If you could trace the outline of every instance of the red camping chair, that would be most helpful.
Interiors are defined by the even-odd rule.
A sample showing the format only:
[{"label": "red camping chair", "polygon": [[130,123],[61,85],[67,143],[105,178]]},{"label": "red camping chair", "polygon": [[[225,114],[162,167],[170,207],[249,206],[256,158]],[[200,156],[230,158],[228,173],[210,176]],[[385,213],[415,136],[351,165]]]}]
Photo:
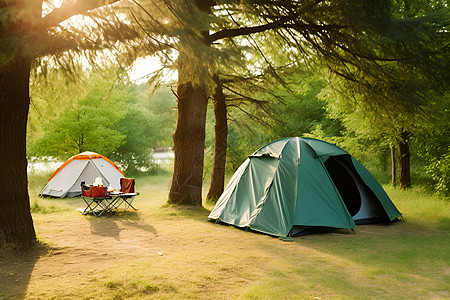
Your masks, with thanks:
[{"label": "red camping chair", "polygon": [[135,179],[133,178],[120,178],[120,183],[121,187],[120,192],[118,195],[117,202],[115,203],[115,207],[117,208],[123,203],[125,207],[125,211],[127,211],[130,207],[135,210],[138,210],[132,205],[133,199],[134,201],[135,196],[139,195],[139,193],[135,192]]},{"label": "red camping chair", "polygon": [[124,193],[134,193],[135,191],[135,179],[133,178],[120,178],[121,192]]}]

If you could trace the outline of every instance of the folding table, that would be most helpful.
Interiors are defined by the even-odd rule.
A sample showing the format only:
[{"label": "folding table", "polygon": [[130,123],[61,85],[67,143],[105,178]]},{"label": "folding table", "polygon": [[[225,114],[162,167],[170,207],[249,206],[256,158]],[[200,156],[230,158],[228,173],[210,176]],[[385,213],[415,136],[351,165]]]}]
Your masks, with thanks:
[{"label": "folding table", "polygon": [[92,188],[99,190],[95,187],[89,187],[83,184],[84,182],[81,183],[82,191],[82,197],[87,206],[83,211],[82,214],[86,214],[91,213],[97,217],[101,216],[105,212],[114,213],[119,210],[119,207],[123,205],[124,207],[124,211],[127,212],[129,208],[137,210],[132,204],[134,197],[140,194],[134,191],[135,182],[134,178],[120,178],[121,191],[115,191],[110,193],[106,193],[106,188],[100,194],[96,192],[95,196],[89,192]]}]

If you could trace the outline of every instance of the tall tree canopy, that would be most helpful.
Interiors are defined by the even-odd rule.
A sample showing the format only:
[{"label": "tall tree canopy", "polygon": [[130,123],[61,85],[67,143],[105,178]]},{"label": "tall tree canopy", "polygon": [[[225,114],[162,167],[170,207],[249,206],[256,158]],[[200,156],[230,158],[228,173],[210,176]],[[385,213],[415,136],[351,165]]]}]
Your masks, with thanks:
[{"label": "tall tree canopy", "polygon": [[[448,8],[417,17],[399,14],[400,8],[396,6],[397,2],[381,0],[371,1],[342,0],[338,1],[207,1],[196,0],[193,6],[191,1],[140,2],[151,17],[141,23],[149,33],[157,31],[168,38],[161,41],[171,43],[178,52],[178,121],[174,136],[175,164],[173,179],[169,197],[170,203],[201,204],[201,189],[205,124],[207,100],[214,87],[214,77],[219,65],[238,61],[242,64],[246,64],[245,45],[237,39],[242,36],[254,36],[258,43],[278,48],[278,54],[290,60],[292,65],[307,64],[313,56],[334,75],[338,76],[343,80],[335,88],[365,97],[348,97],[352,100],[360,100],[373,110],[381,110],[392,114],[399,109],[413,110],[424,103],[423,96],[415,86],[430,82],[430,89],[439,90],[448,77],[445,71],[433,72],[440,59],[448,54]],[[270,64],[273,57],[264,56]],[[163,12],[156,15],[155,11]]]}]

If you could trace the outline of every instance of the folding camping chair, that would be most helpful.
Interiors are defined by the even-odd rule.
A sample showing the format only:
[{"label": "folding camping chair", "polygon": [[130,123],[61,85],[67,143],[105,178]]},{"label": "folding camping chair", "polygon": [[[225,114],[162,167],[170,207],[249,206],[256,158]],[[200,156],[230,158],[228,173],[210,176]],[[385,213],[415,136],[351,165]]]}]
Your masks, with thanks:
[{"label": "folding camping chair", "polygon": [[114,194],[116,197],[113,205],[114,205],[115,209],[118,209],[122,204],[123,202],[124,206],[124,210],[126,213],[130,207],[135,210],[137,211],[137,209],[132,205],[133,199],[134,201],[135,196],[139,195],[139,193],[135,191],[135,179],[133,178],[120,178],[120,182],[121,188],[120,192],[116,194]]},{"label": "folding camping chair", "polygon": [[83,211],[82,214],[86,214],[91,213],[97,217],[99,217],[104,211],[113,212],[113,205],[115,201],[112,197],[107,194],[106,187],[86,186],[84,180],[81,184],[82,197],[85,202],[87,206]]}]

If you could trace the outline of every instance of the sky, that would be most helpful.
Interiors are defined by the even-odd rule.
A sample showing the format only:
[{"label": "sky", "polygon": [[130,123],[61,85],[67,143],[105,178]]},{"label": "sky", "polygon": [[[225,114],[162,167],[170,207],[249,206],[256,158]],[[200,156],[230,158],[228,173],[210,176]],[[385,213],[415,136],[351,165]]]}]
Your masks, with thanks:
[{"label": "sky", "polygon": [[[142,83],[147,82],[152,75],[156,72],[162,68],[162,64],[160,62],[159,58],[155,56],[149,56],[137,59],[129,72],[128,72],[130,76],[130,80],[136,83]],[[177,72],[170,70],[163,70],[164,81],[171,81],[177,79]]]}]

